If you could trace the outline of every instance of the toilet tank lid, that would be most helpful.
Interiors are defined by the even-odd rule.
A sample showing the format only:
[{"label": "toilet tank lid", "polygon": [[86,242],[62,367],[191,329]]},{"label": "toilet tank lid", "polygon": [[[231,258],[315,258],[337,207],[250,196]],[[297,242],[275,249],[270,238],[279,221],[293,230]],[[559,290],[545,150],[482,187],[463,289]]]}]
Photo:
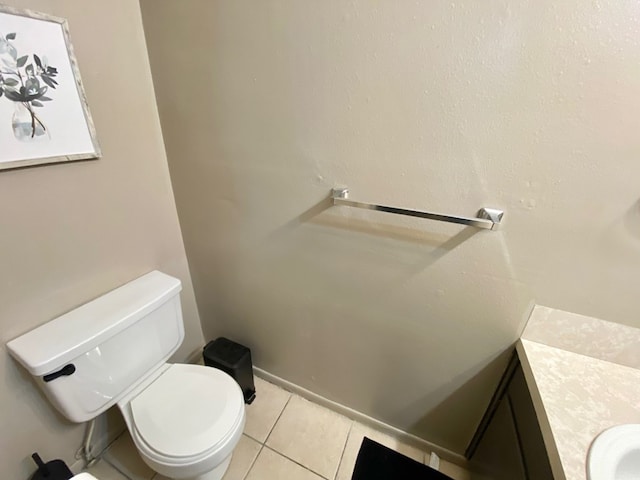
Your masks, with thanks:
[{"label": "toilet tank lid", "polygon": [[7,346],[11,354],[34,376],[41,376],[52,372],[61,368],[78,356],[94,348],[131,325],[179,293],[181,289],[180,280],[158,271],[152,271],[73,310],[48,322],[9,342]]}]

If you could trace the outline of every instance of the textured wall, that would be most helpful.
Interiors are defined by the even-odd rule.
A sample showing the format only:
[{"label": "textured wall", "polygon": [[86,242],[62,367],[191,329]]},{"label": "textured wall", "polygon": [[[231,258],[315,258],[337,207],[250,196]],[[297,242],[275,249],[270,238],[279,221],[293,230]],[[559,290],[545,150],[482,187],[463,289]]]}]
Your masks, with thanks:
[{"label": "textured wall", "polygon": [[[181,278],[184,285],[183,300],[187,337],[176,358],[184,359],[202,343],[202,335],[174,202],[154,97],[138,1],[88,2],[80,0],[9,1],[10,5],[44,12],[69,19],[72,39],[104,157],[99,160],[0,172],[0,442],[1,478],[25,480],[34,469],[29,455],[36,450],[46,459],[61,458],[71,465],[82,440],[83,428],[66,421],[51,407],[26,372],[10,358],[4,345],[7,341],[150,270],[159,269]],[[10,128],[10,119],[2,118],[0,128]]]},{"label": "textured wall", "polygon": [[[516,339],[533,302],[638,326],[640,303],[636,285],[640,262],[640,209],[638,204],[640,80],[640,8],[633,1],[482,1],[391,2],[362,0],[176,1],[142,0],[143,17],[170,168],[205,334],[209,337],[226,334],[253,347],[256,364],[308,389],[461,452],[482,412],[502,364],[498,355]],[[489,232],[327,206],[325,199],[332,185],[348,185],[355,199],[472,216],[481,205],[506,209],[503,231]]]}]

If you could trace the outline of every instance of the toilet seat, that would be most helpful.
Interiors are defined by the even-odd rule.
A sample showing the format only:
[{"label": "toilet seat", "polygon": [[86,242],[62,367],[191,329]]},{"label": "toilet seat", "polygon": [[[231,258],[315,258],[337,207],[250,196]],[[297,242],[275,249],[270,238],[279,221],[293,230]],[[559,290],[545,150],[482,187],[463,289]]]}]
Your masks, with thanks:
[{"label": "toilet seat", "polygon": [[[134,441],[149,458],[166,465],[189,464],[211,456],[226,456],[230,438],[238,435],[242,428],[239,424],[244,422],[244,400],[240,387],[230,376],[218,369],[194,365],[175,364],[170,366],[151,384],[130,401]],[[236,445],[232,442],[231,448]]]}]

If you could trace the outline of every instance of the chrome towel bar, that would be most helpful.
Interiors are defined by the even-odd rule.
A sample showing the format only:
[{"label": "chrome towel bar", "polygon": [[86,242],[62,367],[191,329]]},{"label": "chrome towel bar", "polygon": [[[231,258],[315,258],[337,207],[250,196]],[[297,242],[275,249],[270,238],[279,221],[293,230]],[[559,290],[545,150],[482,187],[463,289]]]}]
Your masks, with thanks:
[{"label": "chrome towel bar", "polygon": [[499,228],[504,212],[501,210],[490,208],[483,208],[479,210],[476,218],[461,217],[429,212],[413,210],[360,202],[348,199],[349,192],[347,188],[334,188],[331,195],[334,205],[341,205],[364,209],[384,212],[433,220],[459,224],[484,229],[496,230]]}]

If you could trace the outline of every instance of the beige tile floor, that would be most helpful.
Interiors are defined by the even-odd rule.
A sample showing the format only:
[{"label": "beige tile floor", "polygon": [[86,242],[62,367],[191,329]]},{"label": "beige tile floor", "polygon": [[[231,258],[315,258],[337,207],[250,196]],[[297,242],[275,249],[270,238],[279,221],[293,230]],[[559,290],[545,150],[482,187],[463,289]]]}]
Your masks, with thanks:
[{"label": "beige tile floor", "polygon": [[[404,444],[396,439],[311,402],[256,377],[257,398],[252,405],[247,406],[247,416],[244,434],[235,450],[230,467],[223,480],[350,480],[362,439],[366,436],[403,454],[418,461],[428,463],[430,454],[415,447]],[[111,445],[99,462],[87,470],[100,480],[167,480],[146,466],[138,455],[129,435],[125,433]],[[464,469],[440,459],[440,470],[455,480],[469,480],[469,474]]]}]

